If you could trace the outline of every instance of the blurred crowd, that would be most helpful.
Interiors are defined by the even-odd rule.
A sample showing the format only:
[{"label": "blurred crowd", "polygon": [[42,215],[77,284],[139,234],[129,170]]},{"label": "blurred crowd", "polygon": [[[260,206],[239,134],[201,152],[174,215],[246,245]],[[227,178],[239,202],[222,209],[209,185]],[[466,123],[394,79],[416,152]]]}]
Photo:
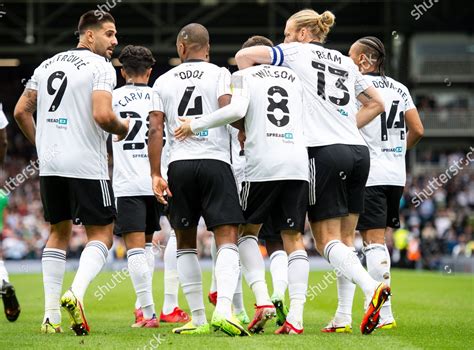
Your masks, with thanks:
[{"label": "blurred crowd", "polygon": [[[471,164],[457,174],[445,184],[434,190],[429,186],[429,181],[440,174],[434,173],[415,177],[408,174],[406,188],[401,203],[401,228],[388,235],[387,244],[391,252],[394,266],[439,269],[442,256],[471,256],[474,246],[473,236],[474,218],[474,172]],[[4,227],[2,234],[4,258],[9,259],[39,259],[48,236],[49,225],[44,222],[40,197],[38,175],[34,174],[9,192],[9,204],[5,212]],[[27,166],[34,155],[34,149],[20,141],[15,140],[9,147],[9,155],[4,169],[2,183],[10,177],[15,177]],[[83,226],[74,226],[68,258],[78,258],[86,243],[85,232]],[[206,257],[210,255],[210,233],[201,219],[198,235],[198,249],[200,256]],[[155,233],[155,243],[165,246],[171,229],[166,219],[162,218],[162,231]],[[116,238],[113,250],[114,258],[123,259],[126,255],[122,240]],[[317,254],[312,241],[309,225],[306,225],[304,241],[311,256]],[[437,154],[438,160],[443,159],[442,164],[450,164],[453,159],[464,157],[462,151],[450,154]],[[415,196],[423,190],[429,195],[418,202],[414,201]],[[363,243],[359,236],[357,248],[362,248]],[[265,248],[261,250],[265,255]]]}]

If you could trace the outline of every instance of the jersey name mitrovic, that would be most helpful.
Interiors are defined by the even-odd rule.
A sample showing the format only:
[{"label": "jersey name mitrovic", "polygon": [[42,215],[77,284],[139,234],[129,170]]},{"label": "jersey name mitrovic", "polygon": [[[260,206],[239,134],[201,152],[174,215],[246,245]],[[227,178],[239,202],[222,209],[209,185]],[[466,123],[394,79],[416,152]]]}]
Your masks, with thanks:
[{"label": "jersey name mitrovic", "polygon": [[240,94],[250,100],[245,119],[246,140],[245,145],[246,166],[245,171],[245,180],[251,182],[286,180],[301,180],[308,181],[308,157],[304,142],[303,131],[303,99],[301,82],[296,73],[287,68],[265,65],[251,67],[237,72],[232,75],[233,95]]},{"label": "jersey name mitrovic", "polygon": [[404,115],[406,111],[415,108],[412,99],[408,90],[404,85],[388,77],[384,78],[378,75],[368,75],[366,77],[378,91],[384,100],[385,106],[385,111],[366,126],[360,129],[361,133],[368,145],[370,152],[370,171],[366,186],[388,185],[399,186],[405,186],[406,178],[405,158],[406,148],[406,128]]},{"label": "jersey name mitrovic", "polygon": [[37,102],[37,120],[36,143],[40,166],[40,176],[57,176],[88,179],[109,179],[107,160],[106,140],[108,136],[95,121],[92,114],[92,91],[107,91],[112,93],[116,83],[116,72],[109,60],[86,49],[73,49],[58,54],[46,60],[37,68],[27,85],[28,89],[36,90],[38,95]]},{"label": "jersey name mitrovic", "polygon": [[191,60],[177,66],[158,78],[153,87],[153,111],[160,111],[165,114],[166,128],[169,145],[169,163],[179,160],[206,159],[220,160],[230,164],[230,158],[229,135],[225,126],[202,131],[197,134],[182,141],[175,140],[174,131],[181,123],[178,118],[181,117],[198,118],[219,109],[218,97],[231,93],[230,86],[230,73],[227,69],[199,60]]},{"label": "jersey name mitrovic", "polygon": [[302,81],[304,94],[304,133],[307,146],[312,147],[336,144],[366,145],[359,132],[356,124],[357,102],[356,97],[369,86],[357,67],[350,58],[335,50],[328,49],[317,43],[296,43],[281,44],[269,49],[273,65],[282,65],[293,69]]},{"label": "jersey name mitrovic", "polygon": [[113,179],[113,183],[114,193],[116,197],[130,196],[142,196],[153,195],[150,171],[150,166],[148,158],[148,135],[149,123],[148,114],[152,107],[152,101],[153,89],[143,84],[129,84],[117,89],[113,91],[113,108],[115,113],[122,118],[130,118],[129,132],[126,138],[119,142],[113,142],[113,156],[114,160]]}]

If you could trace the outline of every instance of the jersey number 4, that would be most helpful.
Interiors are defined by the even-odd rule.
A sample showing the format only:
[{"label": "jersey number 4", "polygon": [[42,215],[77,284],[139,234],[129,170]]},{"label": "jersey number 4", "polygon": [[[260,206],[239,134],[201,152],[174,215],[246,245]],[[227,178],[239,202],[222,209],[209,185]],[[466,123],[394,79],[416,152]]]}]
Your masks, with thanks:
[{"label": "jersey number 4", "polygon": [[381,113],[380,118],[381,116],[381,141],[388,141],[388,129],[394,128],[395,129],[400,129],[400,139],[403,140],[405,139],[405,127],[404,112],[402,111],[399,112],[399,121],[395,122],[395,118],[398,110],[399,100],[393,100],[387,119],[387,113],[385,112]]},{"label": "jersey number 4", "polygon": [[187,87],[182,97],[178,107],[178,116],[182,117],[185,116],[190,116],[199,115],[203,114],[202,100],[202,96],[196,96],[194,100],[194,108],[187,108],[193,93],[195,89],[195,85]]}]

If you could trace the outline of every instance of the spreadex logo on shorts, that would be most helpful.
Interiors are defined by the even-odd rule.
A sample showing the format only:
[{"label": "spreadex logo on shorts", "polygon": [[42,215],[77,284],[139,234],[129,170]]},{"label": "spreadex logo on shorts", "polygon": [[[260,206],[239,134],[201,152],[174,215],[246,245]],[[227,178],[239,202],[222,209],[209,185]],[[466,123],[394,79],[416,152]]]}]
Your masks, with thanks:
[{"label": "spreadex logo on shorts", "polygon": [[403,151],[403,147],[399,146],[398,147],[390,148],[382,148],[381,151],[385,153],[402,153]]}]

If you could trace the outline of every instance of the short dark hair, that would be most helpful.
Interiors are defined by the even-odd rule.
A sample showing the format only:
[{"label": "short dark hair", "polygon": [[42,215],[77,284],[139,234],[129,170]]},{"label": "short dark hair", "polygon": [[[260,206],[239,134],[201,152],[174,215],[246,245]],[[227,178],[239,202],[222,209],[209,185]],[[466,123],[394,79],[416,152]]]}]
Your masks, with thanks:
[{"label": "short dark hair", "polygon": [[78,31],[79,35],[84,34],[86,30],[93,28],[99,28],[102,24],[107,22],[111,22],[115,24],[115,19],[110,13],[98,10],[90,10],[82,15],[79,20],[78,27]]},{"label": "short dark hair", "polygon": [[242,45],[242,49],[244,48],[261,45],[273,47],[274,46],[272,41],[269,39],[263,36],[256,35],[251,37]]},{"label": "short dark hair", "polygon": [[367,36],[357,40],[357,43],[363,46],[362,51],[365,55],[376,60],[375,64],[377,72],[382,76],[385,76],[385,63],[386,53],[384,45],[382,41],[376,37],[372,36]]},{"label": "short dark hair", "polygon": [[154,64],[156,62],[151,51],[147,47],[140,46],[126,45],[122,50],[118,58],[124,69],[127,74],[133,76],[141,75],[145,74],[147,69],[151,68]]}]

